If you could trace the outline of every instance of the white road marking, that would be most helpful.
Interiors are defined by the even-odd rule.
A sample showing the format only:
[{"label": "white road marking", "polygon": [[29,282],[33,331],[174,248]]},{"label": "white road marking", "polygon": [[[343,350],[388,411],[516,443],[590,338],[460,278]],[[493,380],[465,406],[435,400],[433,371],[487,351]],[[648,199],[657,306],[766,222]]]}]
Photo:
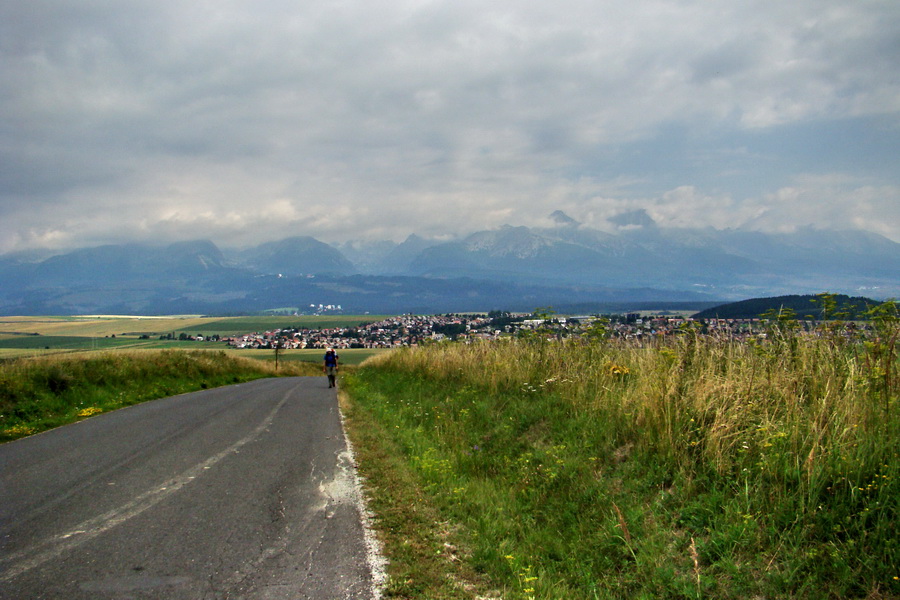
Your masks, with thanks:
[{"label": "white road marking", "polygon": [[339,409],[339,414],[346,451],[341,453],[338,458],[339,473],[336,479],[349,479],[349,483],[344,481],[331,489],[320,487],[320,491],[334,499],[333,493],[337,492],[337,498],[348,499],[355,504],[361,521],[366,551],[366,561],[369,572],[372,578],[370,592],[373,600],[380,600],[388,580],[387,573],[388,562],[384,554],[382,545],[375,532],[373,521],[374,516],[367,507],[363,487],[356,468],[356,462],[353,445],[346,433],[345,417]]}]

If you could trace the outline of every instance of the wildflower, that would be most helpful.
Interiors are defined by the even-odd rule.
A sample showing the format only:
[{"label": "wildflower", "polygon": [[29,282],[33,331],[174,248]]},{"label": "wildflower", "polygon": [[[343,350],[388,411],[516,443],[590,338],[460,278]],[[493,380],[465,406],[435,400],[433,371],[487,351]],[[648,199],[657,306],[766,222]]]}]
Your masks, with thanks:
[{"label": "wildflower", "polygon": [[609,363],[605,366],[607,371],[611,376],[618,377],[622,377],[626,376],[630,374],[630,370],[626,366],[620,365],[613,363]]},{"label": "wildflower", "polygon": [[36,432],[35,428],[23,425],[18,425],[3,430],[3,434],[7,436],[13,437],[26,436],[31,435]]}]

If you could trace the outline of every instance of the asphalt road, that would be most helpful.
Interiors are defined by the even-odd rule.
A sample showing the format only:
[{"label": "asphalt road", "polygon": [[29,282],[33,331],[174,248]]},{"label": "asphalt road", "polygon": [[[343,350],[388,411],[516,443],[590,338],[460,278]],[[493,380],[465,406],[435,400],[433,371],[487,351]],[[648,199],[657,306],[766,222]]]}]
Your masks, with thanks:
[{"label": "asphalt road", "polygon": [[367,551],[355,477],[342,428],[335,394],[324,377],[267,379],[144,403],[0,446],[0,599],[51,599],[373,599],[377,563]]}]

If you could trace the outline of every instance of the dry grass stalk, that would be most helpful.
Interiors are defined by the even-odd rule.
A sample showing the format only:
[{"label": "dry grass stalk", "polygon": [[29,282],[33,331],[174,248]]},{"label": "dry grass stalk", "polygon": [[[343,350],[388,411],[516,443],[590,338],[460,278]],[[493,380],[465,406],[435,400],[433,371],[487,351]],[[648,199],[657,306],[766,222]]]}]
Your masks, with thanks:
[{"label": "dry grass stalk", "polygon": [[697,551],[695,540],[692,535],[691,539],[690,550],[690,555],[693,562],[694,568],[694,573],[696,580],[698,595],[699,595],[701,587],[700,565],[699,560],[699,555]]},{"label": "dry grass stalk", "polygon": [[619,522],[618,527],[622,530],[623,536],[626,542],[630,547],[632,539],[623,514],[617,505],[613,502],[613,506],[617,516]]}]

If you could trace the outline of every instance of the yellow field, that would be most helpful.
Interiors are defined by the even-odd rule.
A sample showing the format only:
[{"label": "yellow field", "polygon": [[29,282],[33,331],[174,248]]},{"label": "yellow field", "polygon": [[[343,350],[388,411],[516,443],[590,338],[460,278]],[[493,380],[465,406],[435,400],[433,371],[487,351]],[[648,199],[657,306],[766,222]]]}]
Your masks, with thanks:
[{"label": "yellow field", "polygon": [[[106,352],[122,350],[157,350],[165,348],[192,350],[226,350],[229,354],[263,360],[274,360],[274,350],[228,349],[224,342],[205,342],[170,340],[158,340],[159,336],[168,333],[176,334],[181,331],[204,332],[211,327],[220,331],[231,330],[250,332],[294,321],[301,322],[306,326],[334,326],[335,321],[358,322],[362,317],[350,316],[333,318],[309,317],[203,317],[192,315],[153,317],[110,315],[87,315],[89,316],[11,317],[0,317],[0,359],[45,356],[52,354]],[[298,361],[318,363],[322,358],[323,350],[282,350],[281,360],[293,362]],[[355,365],[385,350],[357,349],[341,350],[342,364]],[[150,339],[139,339],[145,333]]]},{"label": "yellow field", "polygon": [[148,317],[104,315],[91,315],[87,316],[45,317],[0,317],[0,333],[36,333],[41,335],[103,337],[110,335],[120,335],[124,333],[165,332],[181,330],[203,323],[222,319],[186,315],[182,316]]}]

